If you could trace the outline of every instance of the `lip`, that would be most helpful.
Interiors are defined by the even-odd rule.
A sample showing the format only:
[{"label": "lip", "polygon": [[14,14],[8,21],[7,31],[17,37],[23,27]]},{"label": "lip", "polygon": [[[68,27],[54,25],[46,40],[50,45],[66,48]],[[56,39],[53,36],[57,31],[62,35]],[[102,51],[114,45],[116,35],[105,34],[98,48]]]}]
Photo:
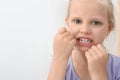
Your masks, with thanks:
[{"label": "lip", "polygon": [[[84,46],[91,47],[92,46],[94,42],[92,38],[86,37],[78,37],[77,40],[76,45],[80,46]],[[90,39],[92,41],[89,43],[83,43],[78,40],[81,38],[86,39]]]}]

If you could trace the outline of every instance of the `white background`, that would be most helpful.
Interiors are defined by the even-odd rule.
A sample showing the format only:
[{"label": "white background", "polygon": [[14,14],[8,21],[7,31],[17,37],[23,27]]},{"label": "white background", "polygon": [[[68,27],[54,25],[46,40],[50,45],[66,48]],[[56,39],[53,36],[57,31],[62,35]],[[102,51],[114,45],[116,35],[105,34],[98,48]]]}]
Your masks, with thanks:
[{"label": "white background", "polygon": [[[0,80],[46,80],[47,78],[48,73],[50,65],[50,61],[52,56],[52,46],[54,34],[55,34],[59,27],[64,26],[64,21],[66,2],[67,4],[66,0],[0,0]],[[116,39],[113,39],[114,44],[111,44],[113,46],[109,46],[111,42],[108,42],[112,40],[109,40],[105,43],[107,47],[108,47],[110,52],[115,54],[117,52],[116,47]],[[117,4],[117,0],[113,0],[116,1],[113,3]]]}]

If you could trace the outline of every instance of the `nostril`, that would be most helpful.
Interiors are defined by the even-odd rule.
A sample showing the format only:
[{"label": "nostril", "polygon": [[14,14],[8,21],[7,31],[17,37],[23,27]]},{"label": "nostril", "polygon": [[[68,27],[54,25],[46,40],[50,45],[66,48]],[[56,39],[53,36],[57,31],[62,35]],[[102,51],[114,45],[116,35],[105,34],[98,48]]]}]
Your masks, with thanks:
[{"label": "nostril", "polygon": [[91,33],[90,32],[90,30],[80,30],[80,33],[87,34]]},{"label": "nostril", "polygon": [[81,39],[79,38],[76,40],[79,41]]},{"label": "nostril", "polygon": [[88,34],[92,31],[89,30],[91,29],[87,27],[83,27],[80,29],[80,33]]}]

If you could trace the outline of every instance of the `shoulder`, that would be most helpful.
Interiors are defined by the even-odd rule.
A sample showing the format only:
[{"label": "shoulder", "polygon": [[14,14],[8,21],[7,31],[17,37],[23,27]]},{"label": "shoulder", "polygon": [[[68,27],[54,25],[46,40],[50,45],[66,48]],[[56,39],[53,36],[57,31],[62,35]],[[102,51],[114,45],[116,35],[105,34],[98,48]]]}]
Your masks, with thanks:
[{"label": "shoulder", "polygon": [[110,54],[109,56],[109,60],[112,64],[114,67],[118,67],[119,66],[120,68],[120,57],[113,55]]},{"label": "shoulder", "polygon": [[72,58],[70,56],[67,69],[66,73],[65,80],[79,80],[79,79],[74,70],[74,68],[72,62]]},{"label": "shoulder", "polygon": [[112,60],[113,61],[117,63],[120,63],[120,57],[115,55],[110,54],[109,56]]},{"label": "shoulder", "polygon": [[110,54],[109,57],[109,65],[110,63],[109,68],[111,65],[111,67],[113,74],[114,75],[116,79],[114,80],[120,80],[120,57],[113,55]]}]

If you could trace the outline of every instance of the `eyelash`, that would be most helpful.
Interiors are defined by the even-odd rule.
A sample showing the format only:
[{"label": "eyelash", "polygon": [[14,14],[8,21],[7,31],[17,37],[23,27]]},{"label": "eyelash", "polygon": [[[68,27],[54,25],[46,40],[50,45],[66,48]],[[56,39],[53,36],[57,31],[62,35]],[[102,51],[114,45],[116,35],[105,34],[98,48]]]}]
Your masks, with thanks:
[{"label": "eyelash", "polygon": [[[103,24],[99,21],[91,21],[91,24],[95,26],[101,25]],[[80,24],[82,21],[78,19],[75,19],[71,22],[74,22],[76,24]]]},{"label": "eyelash", "polygon": [[81,22],[81,20],[77,19],[75,19],[71,22],[74,22],[76,24],[80,24]]},{"label": "eyelash", "polygon": [[103,24],[99,21],[92,21],[91,24],[95,26],[96,26]]}]

